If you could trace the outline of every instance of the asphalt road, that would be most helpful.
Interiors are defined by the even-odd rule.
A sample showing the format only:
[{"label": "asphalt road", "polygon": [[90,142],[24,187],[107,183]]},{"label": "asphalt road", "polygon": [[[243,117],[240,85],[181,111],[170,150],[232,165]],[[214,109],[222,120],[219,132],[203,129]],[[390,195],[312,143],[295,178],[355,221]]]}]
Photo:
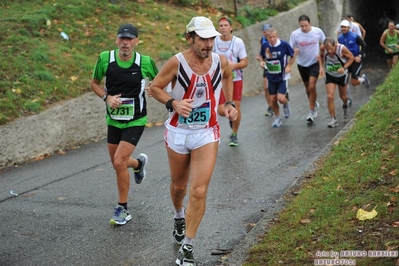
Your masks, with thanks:
[{"label": "asphalt road", "polygon": [[[87,145],[44,160],[24,164],[15,168],[5,169],[0,172],[0,240],[0,265],[158,265],[173,266],[176,258],[178,246],[174,244],[172,237],[173,220],[172,205],[169,196],[169,174],[167,158],[163,140],[164,126],[146,129],[134,155],[145,152],[149,158],[147,177],[142,184],[137,185],[132,181],[129,197],[129,209],[133,219],[123,227],[110,227],[108,223],[117,202],[117,192],[114,172],[108,156],[105,140]],[[266,108],[263,94],[245,98],[242,102],[243,115],[238,137],[239,147],[228,147],[229,126],[226,118],[220,118],[222,135],[216,167],[208,194],[207,209],[194,243],[196,265],[219,265],[225,257],[217,254],[236,250],[251,229],[318,157],[323,150],[350,120],[358,109],[367,102],[385,76],[387,70],[367,69],[373,85],[369,90],[362,86],[352,89],[354,104],[350,107],[349,120],[343,120],[342,103],[336,93],[336,107],[339,126],[333,129],[327,128],[328,115],[326,94],[323,79],[319,80],[317,88],[320,107],[318,116],[313,125],[307,125],[308,104],[303,85],[290,86],[291,118],[283,120],[281,128],[271,128],[273,118],[264,116]],[[229,261],[227,265],[239,265],[246,254],[235,255],[237,261]]]}]

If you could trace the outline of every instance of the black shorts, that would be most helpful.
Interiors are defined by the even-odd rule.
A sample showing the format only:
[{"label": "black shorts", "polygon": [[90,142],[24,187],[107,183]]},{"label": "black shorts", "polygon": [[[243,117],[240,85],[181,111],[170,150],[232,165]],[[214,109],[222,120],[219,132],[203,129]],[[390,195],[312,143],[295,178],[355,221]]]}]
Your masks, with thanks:
[{"label": "black shorts", "polygon": [[344,75],[346,76],[338,77],[334,77],[327,73],[326,72],[325,84],[332,83],[337,84],[339,86],[344,87],[348,82],[348,74]]},{"label": "black shorts", "polygon": [[360,72],[362,68],[362,64],[361,62],[357,63],[358,62],[353,62],[349,68],[348,69],[348,73],[352,74],[351,75],[351,78],[354,79],[358,79],[358,78],[360,74]]},{"label": "black shorts", "polygon": [[386,58],[387,60],[388,58],[388,60],[393,58],[395,56],[399,55],[399,53],[395,52],[396,53],[387,53],[385,54]]},{"label": "black shorts", "polygon": [[318,62],[314,64],[307,67],[302,66],[298,65],[298,69],[301,76],[302,81],[305,82],[309,81],[310,76],[318,78],[319,74],[319,64]]},{"label": "black shorts", "polygon": [[136,147],[141,137],[144,130],[145,126],[135,126],[122,129],[112,126],[108,126],[107,142],[110,144],[119,144],[120,141],[125,141],[134,145]]}]

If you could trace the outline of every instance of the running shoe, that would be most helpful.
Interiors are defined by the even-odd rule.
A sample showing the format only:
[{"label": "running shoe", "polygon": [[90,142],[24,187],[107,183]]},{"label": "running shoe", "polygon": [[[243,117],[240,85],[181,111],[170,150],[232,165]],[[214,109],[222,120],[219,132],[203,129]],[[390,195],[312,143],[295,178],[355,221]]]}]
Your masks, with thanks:
[{"label": "running shoe", "polygon": [[237,134],[232,133],[230,136],[230,139],[229,146],[238,146],[238,143]]},{"label": "running shoe", "polygon": [[285,118],[289,118],[290,114],[290,106],[288,101],[287,100],[287,104],[283,106],[284,114]]},{"label": "running shoe", "polygon": [[366,88],[369,89],[371,84],[371,83],[367,76],[365,75],[367,74],[362,74],[362,78],[364,78],[365,82],[364,83]]},{"label": "running shoe", "polygon": [[272,116],[274,113],[271,107],[272,106],[269,106],[267,112],[266,111],[265,116]]},{"label": "running shoe", "polygon": [[310,110],[312,111],[309,111],[309,116],[308,114],[307,120],[309,124],[312,124],[314,121],[315,116],[314,115],[314,111]]},{"label": "running shoe", "polygon": [[193,255],[193,246],[188,244],[185,244],[181,246],[178,253],[178,257],[175,262],[176,262],[177,265],[189,266],[193,266],[195,265]]},{"label": "running shoe", "polygon": [[116,209],[115,207],[114,215],[110,220],[109,224],[113,226],[118,225],[124,225],[129,221],[131,220],[131,216],[128,212],[123,206],[119,205],[117,205]]},{"label": "running shoe", "polygon": [[317,117],[317,113],[318,115],[317,110],[318,110],[320,105],[319,104],[316,100],[315,105],[315,107],[313,111],[313,116],[314,118]]},{"label": "running shoe", "polygon": [[348,98],[348,106],[351,106],[353,102],[354,101],[350,98]]},{"label": "running shoe", "polygon": [[185,218],[174,218],[174,226],[173,237],[176,242],[180,245],[181,245],[183,240],[185,236]]},{"label": "running shoe", "polygon": [[144,180],[146,176],[146,172],[145,167],[148,162],[148,157],[146,154],[142,153],[138,156],[137,160],[141,161],[142,163],[142,167],[138,170],[133,169],[134,173],[135,181],[138,185],[139,184]]},{"label": "running shoe", "polygon": [[332,117],[329,122],[328,125],[329,128],[333,128],[337,126],[338,124],[338,123],[336,119]]},{"label": "running shoe", "polygon": [[348,106],[343,105],[345,106],[343,106],[343,111],[344,119],[347,119],[348,117]]},{"label": "running shoe", "polygon": [[272,125],[272,127],[276,128],[280,127],[282,123],[281,118],[276,118]]}]

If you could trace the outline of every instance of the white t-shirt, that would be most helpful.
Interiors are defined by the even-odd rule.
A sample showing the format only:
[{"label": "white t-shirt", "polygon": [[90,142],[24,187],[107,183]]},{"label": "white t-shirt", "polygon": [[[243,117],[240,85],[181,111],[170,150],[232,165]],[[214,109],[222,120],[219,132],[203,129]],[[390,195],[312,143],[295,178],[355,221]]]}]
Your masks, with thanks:
[{"label": "white t-shirt", "polygon": [[[220,36],[216,36],[214,44],[213,52],[224,55],[230,63],[231,62],[236,63],[245,58],[247,58],[247,54],[243,40],[241,38],[234,36],[233,35],[232,40],[228,41],[224,41],[220,39]],[[242,72],[240,69],[236,69],[234,70],[233,71],[233,81],[243,80],[242,79]]]},{"label": "white t-shirt", "polygon": [[311,30],[306,33],[302,32],[300,28],[297,29],[291,33],[290,40],[290,44],[293,49],[299,48],[299,53],[297,57],[297,64],[304,67],[307,67],[317,63],[317,57],[320,51],[320,43],[323,43],[326,37],[324,33],[321,29],[317,27],[311,26]]}]

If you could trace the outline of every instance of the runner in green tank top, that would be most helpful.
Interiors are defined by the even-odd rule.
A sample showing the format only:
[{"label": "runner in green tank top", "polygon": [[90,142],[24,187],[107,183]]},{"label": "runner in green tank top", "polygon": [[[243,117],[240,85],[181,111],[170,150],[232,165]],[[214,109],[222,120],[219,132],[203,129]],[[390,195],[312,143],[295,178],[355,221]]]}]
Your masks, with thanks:
[{"label": "runner in green tank top", "polygon": [[[141,153],[136,160],[131,156],[144,130],[147,119],[146,101],[145,94],[145,77],[152,81],[158,72],[157,68],[150,56],[142,55],[134,51],[135,47],[139,44],[138,33],[138,29],[131,24],[124,24],[119,29],[117,35],[116,42],[118,49],[110,51],[104,51],[99,56],[92,75],[91,88],[105,103],[106,109],[106,120],[108,127],[107,139],[109,155],[116,173],[118,192],[119,195],[118,204],[115,209],[114,214],[110,221],[110,225],[123,225],[131,219],[131,215],[128,213],[127,204],[128,195],[130,184],[130,179],[129,168],[133,169],[135,181],[138,185],[142,182],[146,175],[145,167],[148,161],[147,154]],[[105,78],[105,84],[101,87],[101,81]]]},{"label": "runner in green tank top", "polygon": [[399,52],[399,48],[398,41],[399,31],[396,30],[394,21],[390,21],[388,24],[388,29],[384,31],[380,39],[380,44],[385,50],[386,58],[389,69],[391,69],[397,64]]}]

